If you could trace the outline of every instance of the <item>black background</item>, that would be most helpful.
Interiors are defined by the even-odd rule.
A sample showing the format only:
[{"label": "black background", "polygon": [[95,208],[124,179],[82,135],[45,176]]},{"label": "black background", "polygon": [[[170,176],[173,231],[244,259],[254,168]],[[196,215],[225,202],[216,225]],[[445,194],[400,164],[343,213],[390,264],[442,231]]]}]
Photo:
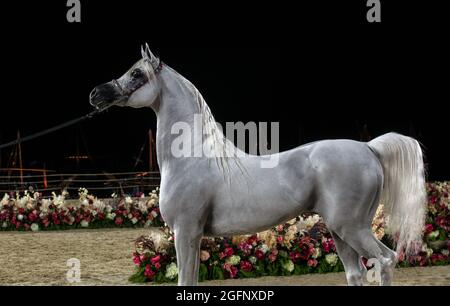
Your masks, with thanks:
[{"label": "black background", "polygon": [[[360,140],[364,125],[372,138],[389,131],[395,131],[418,138],[425,145],[430,180],[450,179],[447,147],[449,128],[447,112],[449,75],[448,23],[441,2],[382,1],[382,23],[370,25],[366,19],[366,1],[302,1],[295,5],[281,2],[263,4],[257,1],[243,3],[227,2],[184,4],[173,1],[163,4],[152,1],[82,1],[82,22],[71,24],[66,21],[66,1],[22,1],[2,6],[2,86],[2,122],[0,126],[0,143],[15,139],[18,128],[24,136],[82,115],[92,110],[88,102],[88,94],[94,86],[120,76],[140,57],[140,45],[146,42],[161,59],[195,84],[205,98],[218,121],[280,121],[281,150],[288,149],[310,141],[329,138],[348,138]],[[93,119],[21,145],[26,167],[45,167],[58,171],[129,171],[146,169],[146,160],[133,169],[136,156],[146,139],[148,128],[155,128],[156,118],[151,109],[114,108]],[[78,168],[63,157],[77,153],[77,148],[93,158]],[[3,149],[1,167],[6,165],[11,149]]]}]

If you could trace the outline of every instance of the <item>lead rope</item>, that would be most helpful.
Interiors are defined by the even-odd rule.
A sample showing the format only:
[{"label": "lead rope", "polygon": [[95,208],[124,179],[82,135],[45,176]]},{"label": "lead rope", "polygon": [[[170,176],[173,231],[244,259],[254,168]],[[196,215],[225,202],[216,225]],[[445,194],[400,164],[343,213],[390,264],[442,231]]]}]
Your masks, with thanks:
[{"label": "lead rope", "polygon": [[85,115],[78,118],[74,119],[53,127],[47,129],[36,133],[31,135],[26,136],[4,144],[0,145],[0,150],[8,147],[12,146],[31,140],[35,138],[40,137],[45,135],[56,131],[72,125],[74,124],[91,118],[97,114],[102,112],[114,105],[117,103],[113,103],[101,109],[96,109]]}]

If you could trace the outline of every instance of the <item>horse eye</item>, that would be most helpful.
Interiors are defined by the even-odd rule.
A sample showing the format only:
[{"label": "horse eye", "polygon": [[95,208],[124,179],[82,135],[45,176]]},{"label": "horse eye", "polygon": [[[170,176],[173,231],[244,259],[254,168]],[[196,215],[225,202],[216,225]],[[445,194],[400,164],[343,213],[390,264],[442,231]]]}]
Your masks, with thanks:
[{"label": "horse eye", "polygon": [[132,71],[131,76],[133,78],[139,78],[143,76],[143,74],[141,70],[140,69],[136,69]]}]

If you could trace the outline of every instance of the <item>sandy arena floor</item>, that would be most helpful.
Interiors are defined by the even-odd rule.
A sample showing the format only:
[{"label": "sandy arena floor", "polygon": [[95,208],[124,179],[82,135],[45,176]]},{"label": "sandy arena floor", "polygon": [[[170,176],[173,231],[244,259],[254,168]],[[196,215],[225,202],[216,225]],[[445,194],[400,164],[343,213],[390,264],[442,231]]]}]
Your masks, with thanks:
[{"label": "sandy arena floor", "polygon": [[[70,285],[66,280],[66,274],[69,268],[65,265],[69,258],[78,258],[81,262],[81,285],[131,285],[127,280],[133,271],[134,265],[131,259],[131,254],[134,249],[134,240],[140,235],[150,231],[147,229],[104,229],[100,230],[81,230],[31,233],[27,232],[0,232],[0,285]],[[201,283],[205,285],[346,285],[344,273],[331,273],[329,274],[316,274],[286,277],[265,277],[253,279],[214,281]],[[394,285],[450,285],[450,266],[438,267],[397,269]]]}]

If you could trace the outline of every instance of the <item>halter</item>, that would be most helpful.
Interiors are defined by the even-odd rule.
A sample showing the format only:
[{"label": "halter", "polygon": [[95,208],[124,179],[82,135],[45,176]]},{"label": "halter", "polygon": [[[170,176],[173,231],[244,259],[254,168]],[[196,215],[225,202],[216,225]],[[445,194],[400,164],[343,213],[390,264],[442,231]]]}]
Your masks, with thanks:
[{"label": "halter", "polygon": [[[114,79],[111,81],[114,86],[117,87],[121,96],[126,98],[130,97],[132,93],[133,93],[149,81],[148,77],[147,79],[138,83],[134,86],[131,88],[127,89],[127,90],[123,88],[117,80],[118,79]],[[152,67],[155,75],[159,73],[162,69],[163,67],[163,63],[159,58],[158,61],[158,65],[155,69],[150,61],[149,63]]]}]

